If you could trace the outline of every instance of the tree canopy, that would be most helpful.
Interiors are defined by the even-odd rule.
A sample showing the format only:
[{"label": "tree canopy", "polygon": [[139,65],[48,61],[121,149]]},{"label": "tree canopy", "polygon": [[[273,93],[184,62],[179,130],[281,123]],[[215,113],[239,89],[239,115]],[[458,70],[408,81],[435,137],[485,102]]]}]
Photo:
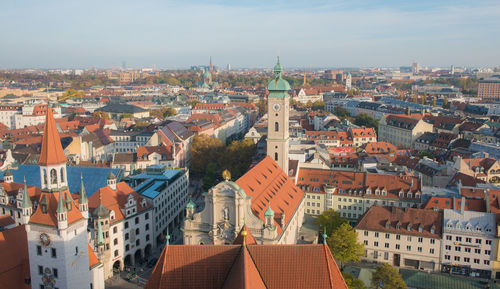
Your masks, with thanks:
[{"label": "tree canopy", "polygon": [[341,270],[343,270],[345,263],[351,261],[358,262],[364,254],[364,245],[357,242],[357,234],[355,230],[347,223],[343,223],[333,232],[327,240],[328,244],[333,256],[340,264]]},{"label": "tree canopy", "polygon": [[399,273],[396,268],[386,263],[379,266],[372,276],[372,286],[377,288],[392,289],[406,289],[408,288],[404,281],[402,277]]},{"label": "tree canopy", "polygon": [[236,179],[243,175],[248,169],[251,163],[256,147],[252,140],[248,139],[240,141],[232,141],[229,145],[225,146],[220,139],[215,138],[205,135],[199,135],[194,137],[191,147],[191,172],[196,175],[203,176],[204,189],[207,189],[214,185],[218,175],[226,169],[231,173],[232,179]]},{"label": "tree canopy", "polygon": [[377,129],[378,127],[378,121],[375,119],[366,114],[362,113],[361,112],[354,120],[354,124],[358,125],[359,126],[363,126],[372,128]]},{"label": "tree canopy", "polygon": [[105,112],[103,111],[94,111],[92,114],[93,117],[95,117],[103,119],[109,119],[109,115]]},{"label": "tree canopy", "polygon": [[332,209],[329,209],[324,211],[317,217],[316,222],[317,225],[327,232],[332,232],[338,228],[343,224],[348,222],[349,221],[345,218],[341,217],[340,214]]},{"label": "tree canopy", "polygon": [[365,289],[367,288],[363,282],[350,273],[346,272],[342,274],[347,285],[349,289]]}]

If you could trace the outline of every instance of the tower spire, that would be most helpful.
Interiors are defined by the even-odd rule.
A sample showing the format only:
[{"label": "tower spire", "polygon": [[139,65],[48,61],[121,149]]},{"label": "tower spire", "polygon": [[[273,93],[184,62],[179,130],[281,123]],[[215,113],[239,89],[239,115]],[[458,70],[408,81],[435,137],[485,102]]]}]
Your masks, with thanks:
[{"label": "tower spire", "polygon": [[41,166],[54,165],[65,164],[67,160],[64,153],[60,140],[60,138],[55,120],[53,116],[52,108],[47,107],[47,111],[41,149],[40,156],[38,164]]},{"label": "tower spire", "polygon": [[26,178],[24,176],[24,182],[23,197],[22,208],[32,208],[32,203],[29,196],[26,182]]},{"label": "tower spire", "polygon": [[83,175],[81,175],[81,182],[80,195],[78,200],[79,202],[79,204],[87,203],[88,201],[86,194],[86,193],[83,181]]}]

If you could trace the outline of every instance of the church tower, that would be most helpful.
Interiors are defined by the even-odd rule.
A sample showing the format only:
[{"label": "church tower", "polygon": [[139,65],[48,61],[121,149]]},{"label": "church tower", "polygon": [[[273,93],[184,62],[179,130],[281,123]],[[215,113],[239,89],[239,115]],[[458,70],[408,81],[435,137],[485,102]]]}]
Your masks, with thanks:
[{"label": "church tower", "polygon": [[[48,107],[39,161],[41,181],[41,194],[35,211],[31,216],[26,226],[30,264],[31,288],[90,288],[91,274],[89,267],[89,250],[87,232],[87,220],[82,214],[78,205],[69,192],[68,187],[66,168],[66,158],[63,151],[52,110]],[[99,288],[98,284],[93,284],[93,288]]]},{"label": "church tower", "polygon": [[268,123],[267,146],[267,155],[274,159],[279,165],[284,172],[288,175],[288,167],[289,161],[288,157],[289,143],[289,94],[290,86],[288,82],[282,78],[282,73],[283,69],[280,63],[279,57],[274,69],[274,78],[268,83],[267,88],[269,92],[268,99]]}]

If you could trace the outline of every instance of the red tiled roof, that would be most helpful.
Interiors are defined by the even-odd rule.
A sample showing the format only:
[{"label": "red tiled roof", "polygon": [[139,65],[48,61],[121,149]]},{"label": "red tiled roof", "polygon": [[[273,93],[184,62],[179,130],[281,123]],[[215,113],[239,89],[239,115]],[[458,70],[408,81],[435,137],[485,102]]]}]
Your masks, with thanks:
[{"label": "red tiled roof", "polygon": [[[457,209],[461,208],[461,204],[462,198],[435,197],[431,197],[423,207],[425,209],[432,209],[436,208],[441,210],[446,209]],[[465,210],[471,211],[484,212],[486,211],[485,203],[483,199],[474,199],[467,198],[465,201]]]},{"label": "red tiled roof", "polygon": [[99,264],[100,264],[99,260],[90,246],[91,245],[88,245],[89,265],[89,269],[91,269],[95,266]]},{"label": "red tiled roof", "polygon": [[53,116],[52,109],[48,109],[45,123],[44,136],[42,142],[42,146],[39,160],[38,164],[43,166],[66,163],[67,160],[64,154],[60,140],[59,134],[57,130],[56,124]]},{"label": "red tiled roof", "polygon": [[[59,192],[42,192],[39,199],[37,209],[31,217],[29,223],[44,225],[53,227],[57,227],[58,223],[57,216],[57,211],[59,196]],[[62,195],[65,200],[70,200],[70,206],[67,212],[67,223],[71,224],[82,219],[83,217],[75,200],[71,196],[68,190],[62,191]],[[45,212],[42,211],[42,203],[47,201],[47,211]]]},{"label": "red tiled roof", "polygon": [[[381,232],[385,232],[410,235],[421,236],[432,238],[441,238],[442,228],[442,219],[443,221],[442,211],[438,211],[412,208],[405,208],[382,206],[374,205],[363,215],[356,227],[357,229]],[[420,226],[422,226],[422,232],[418,231]],[[411,231],[407,230],[410,225]],[[430,231],[433,229],[434,233]]]},{"label": "red tiled roof", "polygon": [[0,262],[0,288],[5,288],[28,289],[32,287],[28,284],[26,284],[26,280],[30,279],[30,272],[28,248],[27,236],[25,226],[21,225],[4,231],[0,231],[0,253],[2,257],[2,262]]},{"label": "red tiled roof", "polygon": [[[334,194],[348,194],[350,190],[355,194],[362,196],[366,196],[366,191],[369,187],[371,190],[370,197],[399,199],[399,192],[402,190],[405,194],[403,199],[415,199],[415,193],[421,190],[419,180],[417,177],[401,175],[376,174],[361,172],[356,172],[320,169],[306,168],[300,169],[297,181],[297,185],[305,190],[317,193],[324,193],[324,186],[329,185],[335,187]],[[387,196],[380,194],[376,196],[375,191],[377,188],[380,190],[386,189]],[[406,192],[413,192],[412,198],[407,198]]]},{"label": "red tiled roof", "polygon": [[397,151],[397,150],[396,146],[392,145],[391,143],[385,142],[372,142],[364,145],[364,149],[366,153],[371,154],[382,154],[393,153]]},{"label": "red tiled roof", "polygon": [[165,247],[144,289],[195,288],[266,288],[273,289],[332,288],[347,289],[345,282],[332,256],[330,251],[326,245],[250,245],[246,246],[236,245],[170,245]]},{"label": "red tiled roof", "polygon": [[113,191],[109,186],[104,187],[98,190],[88,198],[89,211],[91,212],[99,206],[100,202],[107,208],[114,211],[115,217],[112,223],[119,221],[124,219],[125,217],[121,209],[126,205],[128,195],[132,194],[137,204],[137,212],[141,212],[151,206],[147,202],[145,208],[141,204],[143,198],[136,192],[125,182],[120,182],[116,184],[116,190]]},{"label": "red tiled roof", "polygon": [[281,169],[271,157],[268,156],[260,162],[235,182],[238,186],[244,190],[247,195],[252,197],[252,203],[251,207],[253,214],[265,222],[264,213],[270,205],[275,214],[275,224],[278,234],[281,234],[283,230],[280,220],[276,219],[283,211],[285,214],[285,226],[290,221],[298,207],[302,201],[304,194],[294,183]]},{"label": "red tiled roof", "polygon": [[15,222],[13,218],[9,215],[2,215],[4,216],[0,216],[0,228],[15,224]]}]

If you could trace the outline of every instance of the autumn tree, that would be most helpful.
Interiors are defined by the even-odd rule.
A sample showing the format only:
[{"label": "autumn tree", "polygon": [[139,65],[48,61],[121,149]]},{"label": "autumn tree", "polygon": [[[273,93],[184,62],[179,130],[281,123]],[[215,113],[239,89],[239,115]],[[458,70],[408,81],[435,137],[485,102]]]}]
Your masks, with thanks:
[{"label": "autumn tree", "polygon": [[343,270],[345,263],[351,261],[356,262],[360,261],[360,259],[364,254],[364,245],[357,242],[357,234],[355,230],[347,223],[342,223],[337,229],[333,231],[329,238],[327,240],[328,244],[333,256],[340,264],[341,270]]},{"label": "autumn tree", "polygon": [[376,288],[393,289],[406,289],[408,288],[403,279],[401,275],[396,268],[386,263],[385,263],[380,266],[377,269],[372,275],[372,286]]},{"label": "autumn tree", "polygon": [[319,100],[314,102],[311,105],[311,109],[314,110],[324,110],[325,106],[325,103],[322,101]]},{"label": "autumn tree", "polygon": [[344,279],[349,289],[365,289],[367,288],[363,282],[363,281],[357,278],[353,275],[351,273],[345,272],[346,273],[342,273]]},{"label": "autumn tree", "polygon": [[247,139],[240,141],[234,141],[229,145],[225,148],[225,151],[221,160],[221,167],[224,169],[228,169],[233,179],[237,179],[243,175],[248,169],[251,163],[253,155],[255,154],[256,146],[251,139]]},{"label": "autumn tree", "polygon": [[109,115],[106,112],[102,111],[94,111],[92,114],[93,117],[96,117],[102,119],[109,119]]},{"label": "autumn tree", "polygon": [[190,167],[191,172],[195,174],[202,175],[206,170],[208,164],[211,163],[216,163],[220,156],[224,148],[224,147],[220,139],[215,138],[202,134],[194,137],[191,146],[191,169]]}]

